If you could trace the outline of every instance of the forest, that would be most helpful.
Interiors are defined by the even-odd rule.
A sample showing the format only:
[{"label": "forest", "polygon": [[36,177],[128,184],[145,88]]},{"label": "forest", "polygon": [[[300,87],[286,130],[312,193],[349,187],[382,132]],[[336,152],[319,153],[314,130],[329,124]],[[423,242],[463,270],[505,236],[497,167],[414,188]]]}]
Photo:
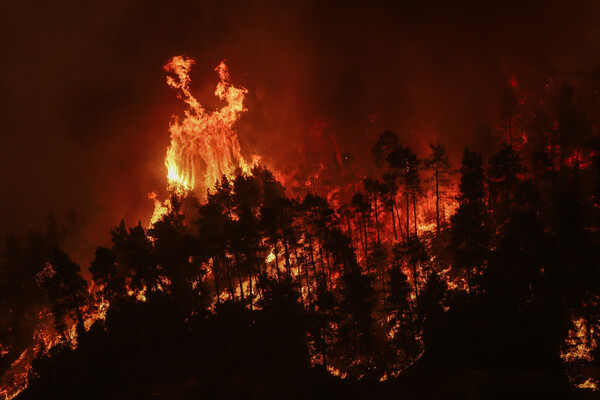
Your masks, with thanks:
[{"label": "forest", "polygon": [[79,266],[62,247],[69,223],[50,216],[46,231],[5,238],[0,273],[0,391],[6,398],[29,399],[239,399],[312,398],[427,399],[593,399],[600,381],[600,299],[600,136],[594,121],[593,104],[578,85],[567,82],[548,86],[546,94],[524,98],[510,85],[502,95],[497,141],[490,128],[479,128],[481,143],[465,147],[459,158],[453,161],[443,142],[431,143],[425,155],[407,146],[402,135],[387,129],[379,133],[371,147],[371,167],[362,172],[351,154],[325,155],[308,154],[285,187],[277,173],[262,164],[221,179],[204,194],[172,193],[167,212],[150,226],[122,221],[110,230],[110,245],[97,247],[91,265]]}]

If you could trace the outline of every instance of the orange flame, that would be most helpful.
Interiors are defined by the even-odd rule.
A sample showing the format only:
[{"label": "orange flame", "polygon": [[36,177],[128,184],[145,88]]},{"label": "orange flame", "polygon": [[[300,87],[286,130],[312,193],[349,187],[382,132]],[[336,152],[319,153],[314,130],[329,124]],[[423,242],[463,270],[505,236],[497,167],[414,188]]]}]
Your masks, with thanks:
[{"label": "orange flame", "polygon": [[[181,196],[200,188],[211,189],[222,176],[233,177],[235,171],[239,169],[245,173],[250,173],[250,166],[242,156],[238,137],[233,125],[245,110],[243,102],[248,89],[235,87],[231,84],[227,66],[223,60],[215,69],[220,77],[214,93],[217,97],[227,103],[222,108],[212,111],[207,111],[190,92],[191,79],[189,74],[194,63],[193,59],[183,56],[174,56],[163,68],[168,73],[166,81],[169,86],[178,91],[178,95],[187,105],[183,119],[173,115],[169,128],[171,141],[165,159],[165,165],[167,169],[168,189],[176,194]],[[161,203],[154,192],[148,196],[154,201],[155,207],[150,223],[151,226],[170,210],[171,206],[169,199]]]},{"label": "orange flame", "polygon": [[[182,121],[175,115],[170,125],[171,141],[165,160],[169,185],[169,189],[180,195],[195,189],[198,182],[210,189],[223,175],[231,176],[238,167],[248,173],[250,168],[242,156],[238,137],[233,126],[245,110],[243,103],[247,89],[234,87],[229,81],[229,75],[226,64],[222,61],[215,69],[220,77],[214,94],[220,99],[226,101],[226,105],[216,111],[207,111],[190,92],[191,81],[189,73],[195,60],[182,56],[175,56],[163,68],[171,75],[167,75],[167,85],[179,91],[178,97],[182,98],[188,107]],[[204,174],[201,180],[198,176],[198,159],[201,159]]]}]

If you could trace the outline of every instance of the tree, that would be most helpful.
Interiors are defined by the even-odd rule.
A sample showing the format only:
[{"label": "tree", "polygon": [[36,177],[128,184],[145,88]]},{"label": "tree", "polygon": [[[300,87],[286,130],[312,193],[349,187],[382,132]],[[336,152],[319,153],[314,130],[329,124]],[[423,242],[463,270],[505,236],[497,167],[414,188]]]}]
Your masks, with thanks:
[{"label": "tree", "polygon": [[198,244],[188,225],[185,220],[185,216],[181,210],[182,204],[179,198],[174,193],[171,197],[171,206],[168,212],[147,231],[148,236],[152,239],[152,258],[159,271],[159,285],[161,289],[174,297],[182,312],[199,312],[205,309],[206,292],[203,279],[206,272],[203,267],[203,257],[196,250]]},{"label": "tree", "polygon": [[[514,150],[512,146],[504,142],[501,149],[490,157],[490,165],[488,174],[491,185],[490,192],[499,193],[503,197],[503,201],[506,211],[510,211],[511,199],[514,189],[518,182],[518,175],[524,172],[518,155]],[[492,199],[496,196],[490,196]]]},{"label": "tree", "polygon": [[278,279],[279,277],[279,259],[280,249],[279,245],[282,241],[286,273],[288,278],[291,278],[291,273],[290,249],[288,237],[292,222],[290,216],[290,210],[291,204],[285,196],[284,190],[283,186],[279,183],[268,169],[264,168],[254,167],[253,174],[259,180],[261,188],[261,202],[258,214],[259,221],[261,228],[265,235],[268,245],[272,246],[275,257],[275,263]]},{"label": "tree", "polygon": [[126,295],[125,278],[119,273],[116,256],[112,250],[103,246],[99,246],[95,252],[94,259],[91,263],[89,270],[92,275],[92,278],[95,284],[101,287],[100,291],[101,295],[111,303]]},{"label": "tree", "polygon": [[528,145],[530,159],[532,167],[531,169],[534,176],[543,177],[554,171],[555,163],[555,158],[554,151],[555,141],[552,118],[543,110],[538,110],[533,119],[529,136]]},{"label": "tree", "polygon": [[37,280],[40,288],[46,296],[55,319],[55,326],[58,332],[67,337],[68,319],[77,322],[77,329],[79,333],[84,332],[84,322],[81,308],[84,306],[88,298],[87,287],[87,282],[79,275],[80,269],[79,265],[72,261],[66,253],[56,248],[51,253],[49,257],[49,261],[38,275]]},{"label": "tree", "polygon": [[423,289],[419,295],[418,300],[418,307],[419,321],[422,327],[423,334],[422,335],[426,351],[433,347],[437,336],[443,331],[442,322],[446,300],[447,290],[447,284],[439,275],[435,270],[430,270]]},{"label": "tree", "polygon": [[149,292],[157,289],[160,285],[159,279],[160,275],[158,268],[153,259],[152,252],[152,244],[140,222],[135,227],[127,229],[122,219],[119,225],[111,230],[112,249],[120,267],[126,271],[126,275],[129,280],[129,288],[135,291],[141,292],[145,290]]},{"label": "tree", "polygon": [[389,291],[385,301],[385,311],[392,313],[392,317],[389,323],[393,331],[392,344],[396,351],[401,353],[405,365],[411,363],[418,356],[420,349],[416,339],[417,333],[417,329],[415,325],[415,317],[414,308],[411,304],[411,287],[407,277],[402,270],[402,260],[395,258],[389,270]]},{"label": "tree", "polygon": [[406,233],[408,238],[410,230],[409,220],[410,212],[410,197],[412,194],[413,205],[414,227],[415,236],[418,232],[417,224],[416,201],[416,195],[421,193],[421,182],[419,172],[420,161],[415,153],[409,147],[400,146],[392,151],[388,156],[388,162],[390,167],[399,178],[405,188],[406,204]]},{"label": "tree", "polygon": [[399,140],[396,134],[390,130],[385,130],[380,134],[376,143],[372,149],[372,153],[377,164],[377,165],[382,166],[389,163],[389,158],[391,153],[395,151],[401,147]]},{"label": "tree", "polygon": [[368,198],[361,192],[356,192],[352,198],[351,205],[353,209],[354,213],[358,218],[358,222],[360,235],[363,249],[363,253],[365,258],[365,262],[368,268],[369,261],[368,256],[368,239],[367,224],[370,218],[371,208],[371,204]]},{"label": "tree", "polygon": [[563,167],[567,158],[574,154],[575,161],[571,163],[574,171],[579,171],[580,157],[583,149],[589,148],[591,132],[590,126],[584,109],[575,101],[574,90],[573,86],[569,82],[564,82],[560,89],[556,105],[557,133],[557,143],[560,147],[561,167]]},{"label": "tree", "polygon": [[514,92],[511,88],[507,87],[504,90],[500,99],[500,105],[501,109],[500,118],[503,124],[503,126],[508,132],[509,144],[513,147],[514,138],[515,122],[516,117],[519,111],[519,107],[518,100]]},{"label": "tree", "polygon": [[421,270],[423,265],[428,262],[429,258],[424,243],[416,236],[411,236],[404,243],[396,245],[393,250],[395,260],[403,260],[412,269],[413,275],[413,281],[415,297],[418,299],[419,294]]},{"label": "tree", "polygon": [[358,264],[354,262],[344,273],[341,278],[342,284],[341,290],[342,300],[340,303],[340,310],[344,316],[339,328],[339,344],[352,350],[350,354],[355,362],[369,362],[369,350],[371,349],[373,337],[373,331],[372,327],[374,322],[372,315],[372,311],[374,306],[374,292],[370,278],[360,270]]},{"label": "tree", "polygon": [[466,148],[463,152],[460,171],[461,175],[458,195],[459,207],[451,219],[451,248],[454,255],[456,266],[466,272],[469,290],[471,294],[474,286],[473,274],[477,275],[483,266],[487,255],[487,251],[490,240],[490,235],[485,216],[484,199],[484,183],[485,179],[481,157],[477,154]]},{"label": "tree", "polygon": [[363,185],[370,198],[370,202],[373,206],[375,215],[376,241],[378,244],[382,241],[380,239],[379,218],[379,204],[380,200],[386,192],[387,189],[385,185],[380,182],[376,179],[368,178],[363,179]]},{"label": "tree", "polygon": [[440,199],[450,182],[449,178],[452,173],[452,169],[448,155],[444,146],[438,143],[433,143],[429,145],[432,152],[425,162],[426,167],[432,171],[433,173],[432,179],[434,184],[434,188],[436,209],[436,226],[437,234],[439,234],[441,226],[440,221]]},{"label": "tree", "polygon": [[388,170],[383,176],[382,195],[386,196],[385,203],[389,208],[392,219],[392,223],[394,238],[397,239],[396,216],[398,217],[398,225],[401,231],[400,217],[397,210],[396,195],[398,191],[398,181],[399,177],[398,172],[393,167],[390,161],[392,153],[400,151],[401,147],[399,140],[396,134],[389,130],[384,130],[379,136],[377,141],[373,147],[372,152],[375,162],[379,166],[387,166]]}]

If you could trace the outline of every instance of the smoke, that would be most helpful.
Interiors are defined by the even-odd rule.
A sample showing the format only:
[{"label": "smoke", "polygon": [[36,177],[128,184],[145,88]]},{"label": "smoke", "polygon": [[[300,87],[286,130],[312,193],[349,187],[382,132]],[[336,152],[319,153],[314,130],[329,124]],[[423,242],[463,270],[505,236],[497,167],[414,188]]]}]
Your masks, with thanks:
[{"label": "smoke", "polygon": [[[200,2],[132,1],[59,2],[20,1],[7,5],[0,22],[2,36],[3,70],[0,80],[2,145],[0,151],[2,161],[0,198],[2,230],[19,232],[40,226],[48,210],[64,216],[71,207],[86,220],[85,240],[95,244],[108,242],[108,228],[124,216],[130,225],[149,220],[153,205],[146,194],[165,187],[164,153],[169,143],[168,127],[171,115],[182,113],[181,105],[164,82],[162,67],[173,55],[184,54],[197,61],[192,74],[194,96],[208,108],[220,106],[214,95],[214,66],[226,58],[232,84],[248,88],[247,111],[236,126],[245,155],[259,153],[268,166],[283,170],[302,162],[302,150],[314,124],[325,123],[324,135],[336,143],[340,154],[349,153],[364,165],[370,157],[369,150],[376,135],[386,127],[396,131],[404,142],[423,153],[432,139],[447,144],[455,161],[462,146],[476,141],[482,125],[494,126],[499,116],[498,98],[512,76],[527,90],[540,90],[547,77],[580,78],[599,64],[599,6],[593,2],[550,4],[542,1],[485,3],[473,1],[444,4],[436,2],[349,2],[341,4],[313,1]],[[84,263],[91,254],[88,248],[73,256]]]}]

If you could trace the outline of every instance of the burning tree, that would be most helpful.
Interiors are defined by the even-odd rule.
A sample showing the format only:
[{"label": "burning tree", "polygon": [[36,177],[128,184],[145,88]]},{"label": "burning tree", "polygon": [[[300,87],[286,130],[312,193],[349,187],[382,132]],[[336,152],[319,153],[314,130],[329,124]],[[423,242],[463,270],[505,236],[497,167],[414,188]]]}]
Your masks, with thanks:
[{"label": "burning tree", "polygon": [[[597,209],[598,171],[579,161],[591,128],[565,88],[557,110],[539,110],[532,126],[522,122],[523,138],[538,136],[534,147],[515,143],[515,118],[522,104],[512,91],[505,93],[503,116],[511,139],[491,155],[488,163],[467,147],[462,154],[457,197],[452,197],[453,174],[450,157],[442,143],[431,144],[429,157],[422,158],[389,130],[381,133],[372,149],[375,166],[368,177],[349,185],[341,179],[343,163],[351,157],[338,149],[330,172],[319,162],[319,172],[328,178],[292,198],[273,170],[257,163],[251,167],[242,155],[234,125],[242,112],[246,89],[232,86],[224,62],[217,67],[219,81],[215,93],[227,105],[208,112],[191,93],[189,74],[194,60],[181,56],[169,60],[167,82],[187,104],[183,120],[173,118],[170,128],[171,140],[165,160],[170,197],[162,202],[154,195],[156,207],[149,226],[120,224],[111,230],[111,245],[98,247],[89,268],[93,284],[89,287],[69,255],[33,235],[24,249],[13,239],[8,240],[1,283],[7,294],[1,303],[7,331],[42,338],[28,347],[4,332],[0,349],[6,371],[2,391],[9,397],[21,391],[32,368],[38,374],[23,398],[54,390],[66,398],[98,386],[106,398],[120,389],[102,383],[134,384],[143,395],[157,389],[148,382],[186,381],[185,395],[230,395],[295,393],[314,398],[305,382],[316,382],[325,391],[340,387],[371,388],[380,380],[389,380],[393,390],[407,384],[403,376],[431,377],[435,389],[409,388],[416,393],[438,394],[448,390],[446,370],[477,371],[485,382],[506,386],[502,377],[514,372],[541,391],[569,392],[562,366],[567,365],[573,383],[593,388],[597,378],[588,372],[597,366],[599,275],[597,268],[599,222]],[[22,308],[11,285],[22,288],[33,300]],[[550,153],[558,149],[565,160],[556,166]],[[533,154],[550,157],[535,169]],[[17,321],[16,312],[35,323]],[[329,375],[352,380],[349,386]],[[421,180],[424,166],[432,179]],[[40,325],[43,319],[52,319],[51,327]],[[574,163],[567,162],[567,155],[576,152]],[[352,196],[335,196],[349,190]]]}]

